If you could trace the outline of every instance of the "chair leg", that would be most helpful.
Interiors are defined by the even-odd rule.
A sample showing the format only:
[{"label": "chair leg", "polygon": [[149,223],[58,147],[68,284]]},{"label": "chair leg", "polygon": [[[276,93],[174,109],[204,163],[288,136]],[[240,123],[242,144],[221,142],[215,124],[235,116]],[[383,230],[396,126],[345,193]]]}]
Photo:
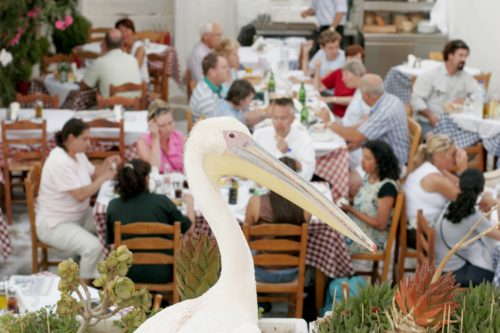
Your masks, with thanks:
[{"label": "chair leg", "polygon": [[379,277],[378,270],[378,261],[374,261],[373,264],[371,278],[372,285],[373,283],[374,285]]},{"label": "chair leg", "polygon": [[32,273],[34,274],[38,272],[39,271],[38,252],[38,246],[37,246],[34,244],[32,244]]},{"label": "chair leg", "polygon": [[42,249],[42,267],[43,271],[47,271],[48,269],[48,252],[46,248]]},{"label": "chair leg", "polygon": [[304,293],[302,289],[296,296],[295,303],[295,317],[298,318],[302,318],[304,296]]},{"label": "chair leg", "polygon": [[12,223],[13,216],[12,207],[12,198],[11,185],[10,174],[7,172],[3,174],[5,175],[4,179],[5,185],[4,190],[5,198],[6,214],[7,222],[10,226]]},{"label": "chair leg", "polygon": [[315,268],[315,291],[316,309],[317,313],[319,313],[322,307],[324,302],[325,288],[325,274],[322,272],[317,268]]}]

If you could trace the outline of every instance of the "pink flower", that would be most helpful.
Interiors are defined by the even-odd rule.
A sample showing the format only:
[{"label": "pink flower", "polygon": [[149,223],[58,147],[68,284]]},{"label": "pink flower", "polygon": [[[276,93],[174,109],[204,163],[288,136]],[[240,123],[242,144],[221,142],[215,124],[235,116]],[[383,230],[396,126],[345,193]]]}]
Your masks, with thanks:
[{"label": "pink flower", "polygon": [[41,10],[39,7],[36,7],[32,9],[33,10],[28,11],[27,16],[31,18],[35,18],[40,14]]},{"label": "pink flower", "polygon": [[74,21],[72,17],[73,16],[67,15],[65,18],[65,20],[66,28],[70,26],[73,22]]},{"label": "pink flower", "polygon": [[19,28],[18,29],[16,35],[8,42],[7,46],[11,47],[17,45],[19,41],[24,33],[26,29],[26,27],[21,27]]},{"label": "pink flower", "polygon": [[61,20],[57,20],[54,25],[56,29],[60,30],[64,30],[66,29],[66,25],[65,21]]}]

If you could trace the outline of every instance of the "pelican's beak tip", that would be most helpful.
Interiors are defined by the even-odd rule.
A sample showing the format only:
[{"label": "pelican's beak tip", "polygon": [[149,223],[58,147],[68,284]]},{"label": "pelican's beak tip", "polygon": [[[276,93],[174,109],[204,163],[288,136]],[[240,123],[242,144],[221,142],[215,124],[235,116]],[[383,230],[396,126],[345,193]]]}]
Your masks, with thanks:
[{"label": "pelican's beak tip", "polygon": [[372,253],[377,253],[378,249],[377,245],[375,244],[373,244],[372,249]]}]

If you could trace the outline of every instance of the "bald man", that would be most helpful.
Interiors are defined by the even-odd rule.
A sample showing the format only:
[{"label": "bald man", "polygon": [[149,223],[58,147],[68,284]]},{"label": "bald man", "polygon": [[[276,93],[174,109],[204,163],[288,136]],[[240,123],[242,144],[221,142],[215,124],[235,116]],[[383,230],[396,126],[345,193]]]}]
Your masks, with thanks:
[{"label": "bald man", "polygon": [[385,92],[382,78],[374,74],[367,74],[362,77],[360,90],[361,90],[363,100],[371,109],[367,121],[359,125],[350,127],[345,127],[334,122],[329,124],[330,129],[337,133],[347,141],[353,149],[361,147],[366,140],[374,140],[378,139],[384,141],[390,145],[399,161],[401,166],[405,166],[407,162],[409,150],[409,145],[408,128],[405,107],[402,101],[395,96]]},{"label": "bald man", "polygon": [[193,48],[187,60],[187,64],[191,75],[191,80],[197,82],[203,78],[202,62],[206,55],[207,55],[215,49],[220,44],[222,35],[222,28],[219,23],[213,22],[208,22],[203,25],[200,30],[200,40]]},{"label": "bald man", "polygon": [[[82,88],[93,88],[98,86],[100,94],[105,98],[109,98],[109,89],[110,85],[121,85],[125,83],[129,83],[141,84],[141,76],[139,66],[135,57],[127,53],[122,50],[123,40],[122,33],[117,29],[110,29],[105,36],[104,46],[106,53],[94,61],[89,69],[86,73],[81,83]],[[140,92],[123,93],[122,95],[128,97],[136,97],[140,96]]]}]

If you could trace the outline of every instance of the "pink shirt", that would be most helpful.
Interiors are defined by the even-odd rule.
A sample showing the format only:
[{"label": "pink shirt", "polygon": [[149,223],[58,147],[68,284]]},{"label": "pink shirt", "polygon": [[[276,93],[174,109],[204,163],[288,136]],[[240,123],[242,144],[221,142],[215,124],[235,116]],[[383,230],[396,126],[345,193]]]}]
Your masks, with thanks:
[{"label": "pink shirt", "polygon": [[[169,135],[168,146],[168,154],[161,148],[161,154],[160,171],[161,173],[174,171],[183,172],[183,153],[184,135],[180,132],[175,130]],[[144,141],[150,148],[152,145],[152,138],[150,133],[146,133],[139,138]]]}]

